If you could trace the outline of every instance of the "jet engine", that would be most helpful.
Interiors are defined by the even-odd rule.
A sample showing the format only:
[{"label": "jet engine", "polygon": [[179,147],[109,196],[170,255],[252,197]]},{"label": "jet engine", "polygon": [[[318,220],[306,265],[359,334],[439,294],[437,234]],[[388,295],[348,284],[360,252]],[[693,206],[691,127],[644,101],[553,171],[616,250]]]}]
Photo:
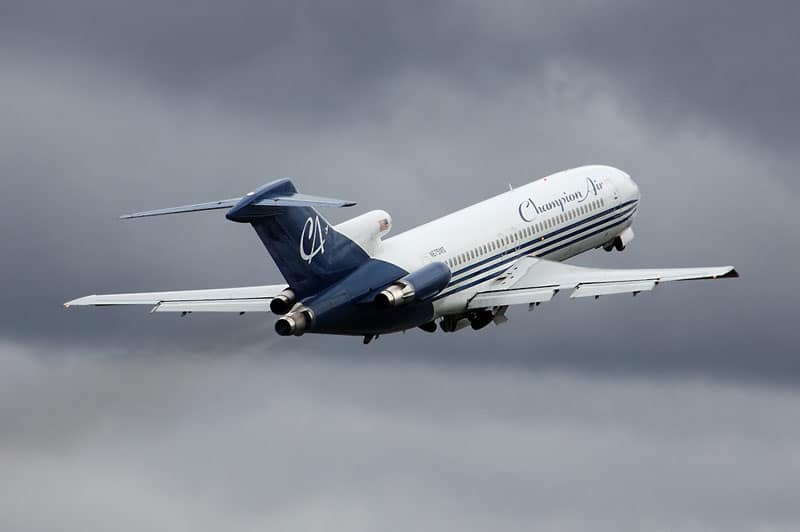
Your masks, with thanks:
[{"label": "jet engine", "polygon": [[384,308],[401,306],[416,300],[426,300],[437,294],[449,283],[452,274],[448,266],[442,262],[433,262],[413,272],[388,286],[377,295],[374,300],[377,305]]},{"label": "jet engine", "polygon": [[288,313],[294,305],[296,301],[296,296],[294,291],[288,288],[287,288],[273,298],[270,302],[270,309],[274,314],[283,315]]},{"label": "jet engine", "polygon": [[381,238],[387,234],[391,229],[392,221],[391,217],[386,211],[380,210],[373,210],[339,224],[335,226],[336,231],[343,234],[355,242],[360,246],[370,255],[374,255],[377,251]]},{"label": "jet engine", "polygon": [[275,324],[276,333],[282,336],[301,336],[311,324],[314,318],[313,311],[309,308],[304,306],[300,306],[294,311],[278,319]]}]

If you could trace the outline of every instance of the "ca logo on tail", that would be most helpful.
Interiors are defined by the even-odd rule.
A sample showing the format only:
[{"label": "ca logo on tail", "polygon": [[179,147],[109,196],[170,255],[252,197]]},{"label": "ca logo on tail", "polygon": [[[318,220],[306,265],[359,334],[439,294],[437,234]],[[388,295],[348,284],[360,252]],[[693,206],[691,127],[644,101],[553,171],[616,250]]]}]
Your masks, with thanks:
[{"label": "ca logo on tail", "polygon": [[299,252],[301,259],[310,264],[314,257],[319,253],[324,254],[324,246],[329,228],[327,223],[323,231],[319,217],[315,216],[312,220],[311,216],[306,220],[301,234],[299,246]]}]

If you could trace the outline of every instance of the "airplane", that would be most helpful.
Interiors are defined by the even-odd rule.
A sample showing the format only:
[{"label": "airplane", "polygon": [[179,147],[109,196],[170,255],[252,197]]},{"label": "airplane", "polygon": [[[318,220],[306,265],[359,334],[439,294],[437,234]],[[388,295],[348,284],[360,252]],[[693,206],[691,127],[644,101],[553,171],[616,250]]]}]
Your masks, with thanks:
[{"label": "airplane", "polygon": [[230,288],[85,296],[65,303],[65,307],[86,306],[151,305],[151,312],[177,312],[184,316],[194,312],[275,313],[275,332],[282,336],[299,336],[309,333],[362,336],[365,345],[380,335],[419,328],[427,332],[455,332],[469,326],[474,330],[505,322],[508,307],[526,304],[530,310],[568,290],[572,299],[626,293],[636,295],[669,281],[739,277],[734,266],[654,269],[602,269],[563,264],[568,259],[592,249],[623,251],[635,237],[632,225],[641,199],[639,188],[628,174],[611,166],[589,165],[558,172],[388,238],[393,219],[384,210],[374,210],[333,226],[322,216],[316,207],[350,207],[353,202],[299,193],[290,179],[275,180],[241,197],[130,214],[120,218],[127,219],[221,209],[230,222],[250,223],[285,279],[284,284]]}]

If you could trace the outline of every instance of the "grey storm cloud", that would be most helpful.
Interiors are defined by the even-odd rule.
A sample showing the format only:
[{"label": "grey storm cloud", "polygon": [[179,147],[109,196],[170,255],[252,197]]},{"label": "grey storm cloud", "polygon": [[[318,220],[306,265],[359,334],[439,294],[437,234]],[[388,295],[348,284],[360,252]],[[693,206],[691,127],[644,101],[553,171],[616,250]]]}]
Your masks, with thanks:
[{"label": "grey storm cloud", "polygon": [[58,350],[59,360],[44,361],[35,353],[4,344],[0,368],[0,421],[4,428],[0,456],[4,479],[0,486],[0,526],[5,530],[138,530],[157,527],[173,530],[394,530],[672,530],[705,531],[794,530],[800,517],[795,497],[800,466],[795,449],[800,430],[791,420],[799,407],[797,394],[777,390],[715,384],[700,380],[591,378],[577,374],[478,369],[392,359],[351,362],[324,357],[269,359],[252,352],[222,359],[173,355],[136,359]]},{"label": "grey storm cloud", "polygon": [[10,2],[4,7],[0,40],[7,48],[74,53],[122,71],[134,71],[175,94],[208,96],[241,113],[315,123],[334,116],[343,121],[355,113],[383,113],[382,91],[399,76],[421,73],[439,76],[488,97],[525,82],[557,63],[578,78],[588,71],[600,73],[605,78],[589,90],[601,91],[607,83],[624,96],[631,109],[679,128],[697,116],[789,150],[798,141],[798,112],[792,101],[800,89],[800,61],[794,52],[800,43],[793,24],[800,13],[796,2],[771,1],[767,7],[749,2],[627,2],[598,1],[577,3],[505,2],[501,8],[484,2],[405,2],[400,4],[361,2],[193,2],[190,6],[179,0],[128,3],[81,0],[74,2]]},{"label": "grey storm cloud", "polygon": [[[326,529],[333,522],[349,529],[401,528],[613,530],[792,530],[800,520],[789,496],[797,492],[796,432],[792,423],[800,365],[795,311],[800,306],[797,198],[798,66],[795,3],[487,2],[362,3],[248,2],[5,2],[0,8],[0,291],[0,529],[14,530],[76,529]],[[560,169],[591,163],[613,164],[632,174],[643,192],[636,239],[624,254],[587,253],[577,264],[617,267],[735,264],[742,279],[661,287],[651,294],[577,302],[561,297],[533,312],[513,308],[507,325],[449,335],[414,332],[383,337],[365,349],[356,337],[275,338],[271,316],[149,316],[145,309],[63,310],[63,301],[92,293],[277,283],[282,279],[252,230],[211,213],[125,222],[117,218],[126,212],[234,196],[278,177],[291,177],[304,192],[358,200],[356,208],[324,212],[334,223],[377,207],[392,213],[395,233]]]}]

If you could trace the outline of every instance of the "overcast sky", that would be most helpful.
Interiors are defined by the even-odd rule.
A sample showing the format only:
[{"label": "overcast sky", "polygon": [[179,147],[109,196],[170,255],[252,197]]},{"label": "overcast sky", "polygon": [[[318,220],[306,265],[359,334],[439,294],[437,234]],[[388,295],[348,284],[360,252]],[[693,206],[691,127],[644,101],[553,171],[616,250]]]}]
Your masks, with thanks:
[{"label": "overcast sky", "polygon": [[[794,530],[800,526],[800,509],[786,496],[800,492],[797,418],[800,384],[797,314],[800,225],[794,206],[799,194],[800,64],[797,2],[401,2],[144,1],[0,1],[0,242],[2,249],[0,347],[0,527],[4,530],[93,530],[159,528],[182,530],[470,529],[621,530]],[[133,211],[234,196],[279,177],[291,177],[303,192],[358,200],[358,207],[325,214],[334,222],[379,207],[392,213],[395,233],[560,169],[591,163],[612,164],[632,174],[643,194],[634,243],[623,253],[591,252],[572,261],[576,264],[629,267],[734,264],[743,276],[737,280],[664,286],[646,295],[582,301],[559,298],[531,313],[514,308],[506,325],[451,335],[414,332],[381,338],[365,349],[355,338],[276,338],[265,316],[153,316],[143,309],[63,311],[61,302],[90,293],[231,286],[282,282],[252,229],[226,221],[220,212],[123,222],[117,216]]]}]

